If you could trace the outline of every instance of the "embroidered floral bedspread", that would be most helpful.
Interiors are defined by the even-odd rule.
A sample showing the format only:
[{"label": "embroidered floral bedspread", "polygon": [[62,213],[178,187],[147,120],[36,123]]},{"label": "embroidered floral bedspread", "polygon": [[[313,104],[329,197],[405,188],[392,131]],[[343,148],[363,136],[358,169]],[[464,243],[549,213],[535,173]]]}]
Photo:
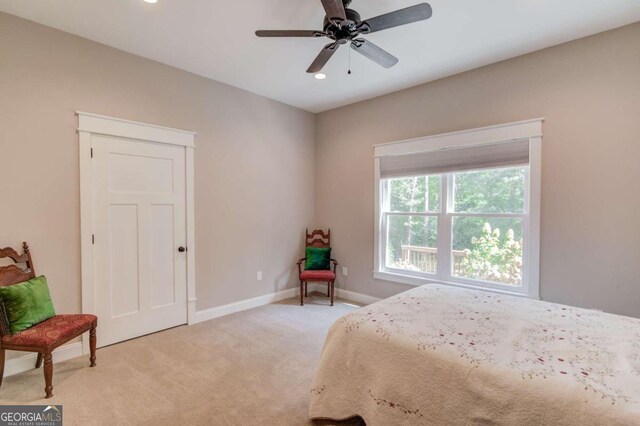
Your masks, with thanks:
[{"label": "embroidered floral bedspread", "polygon": [[358,415],[364,418],[368,426],[487,424],[514,425],[640,425],[640,320],[540,301],[440,285],[427,285],[379,302],[344,316],[333,325],[328,334],[311,393],[310,418],[343,419]]}]

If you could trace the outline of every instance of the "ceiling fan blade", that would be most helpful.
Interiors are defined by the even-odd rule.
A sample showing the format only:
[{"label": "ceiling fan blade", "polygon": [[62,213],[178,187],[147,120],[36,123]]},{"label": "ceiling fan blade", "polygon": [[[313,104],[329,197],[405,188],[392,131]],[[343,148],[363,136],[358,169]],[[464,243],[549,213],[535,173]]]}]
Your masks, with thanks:
[{"label": "ceiling fan blade", "polygon": [[256,36],[261,37],[321,37],[325,35],[322,31],[304,30],[259,30],[255,32]]},{"label": "ceiling fan blade", "polygon": [[320,72],[333,55],[337,50],[340,44],[336,42],[337,43],[333,43],[326,45],[308,69],[306,73],[315,73]]},{"label": "ceiling fan blade", "polygon": [[346,21],[346,14],[344,6],[342,0],[321,0],[327,16],[329,20],[338,23]]},{"label": "ceiling fan blade", "polygon": [[363,39],[356,39],[351,43],[351,48],[371,60],[386,68],[390,68],[398,63],[399,59],[384,50],[371,42]]},{"label": "ceiling fan blade", "polygon": [[[378,16],[367,20],[362,23],[365,30],[364,33],[372,33],[391,28],[423,20],[429,19],[432,15],[432,7],[427,3],[422,3],[417,5]],[[368,32],[366,30],[368,26]]]}]

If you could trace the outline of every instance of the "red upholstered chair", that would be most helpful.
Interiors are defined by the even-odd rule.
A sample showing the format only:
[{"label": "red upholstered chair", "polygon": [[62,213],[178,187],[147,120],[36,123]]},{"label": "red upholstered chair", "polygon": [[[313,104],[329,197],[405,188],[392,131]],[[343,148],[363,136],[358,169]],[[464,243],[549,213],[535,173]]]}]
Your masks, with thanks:
[{"label": "red upholstered chair", "polygon": [[[6,350],[38,352],[35,368],[39,368],[44,358],[44,370],[46,398],[53,397],[52,377],[53,373],[52,356],[53,350],[88,331],[90,332],[90,367],[95,366],[97,316],[91,315],[57,315],[21,332],[14,334],[10,333],[2,305],[0,303],[0,387],[3,379]],[[0,267],[0,286],[9,286],[30,280],[36,277],[30,252],[26,241],[23,245],[23,254],[19,255],[13,248],[0,249],[0,258],[11,258],[15,264],[24,263],[26,270],[14,265]]]},{"label": "red upholstered chair", "polygon": [[[333,307],[334,303],[334,297],[336,274],[336,270],[338,263],[335,259],[331,259],[333,266],[333,270],[305,270],[302,265],[306,261],[306,257],[299,260],[297,264],[299,272],[300,288],[300,305],[304,306],[304,297],[307,297],[307,288],[308,282],[327,282],[327,293]],[[308,228],[306,231],[305,247],[330,248],[330,229],[326,234],[321,230],[315,230],[309,234]]]}]

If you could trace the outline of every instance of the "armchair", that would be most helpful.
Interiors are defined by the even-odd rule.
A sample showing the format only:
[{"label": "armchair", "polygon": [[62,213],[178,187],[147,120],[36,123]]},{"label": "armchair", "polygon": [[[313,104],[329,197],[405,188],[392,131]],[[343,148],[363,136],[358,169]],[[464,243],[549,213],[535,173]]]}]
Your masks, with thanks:
[{"label": "armchair", "polygon": [[[56,315],[25,330],[12,334],[4,315],[0,315],[0,387],[3,379],[6,350],[34,352],[38,353],[35,368],[39,368],[44,363],[45,391],[47,399],[53,396],[52,378],[53,374],[52,353],[56,348],[88,331],[90,335],[90,366],[94,368],[96,359],[96,337],[97,317],[89,314],[75,314],[73,315]],[[25,264],[25,269],[12,265],[0,267],[0,286],[12,286],[36,278],[32,258],[26,241],[23,245],[23,254],[19,255],[13,248],[6,248],[0,249],[0,258],[10,258],[15,264]],[[0,303],[0,312],[4,310]]]},{"label": "armchair", "polygon": [[[304,297],[308,297],[308,282],[327,282],[327,295],[330,299],[332,307],[334,304],[335,284],[336,276],[336,271],[338,264],[337,260],[331,258],[332,269],[322,270],[309,270],[305,269],[307,258],[305,257],[300,259],[297,263],[299,273],[300,289],[300,305],[304,306]],[[325,233],[321,230],[315,230],[310,233],[307,228],[306,232],[305,247],[327,248],[331,248],[330,243],[330,230]]]}]

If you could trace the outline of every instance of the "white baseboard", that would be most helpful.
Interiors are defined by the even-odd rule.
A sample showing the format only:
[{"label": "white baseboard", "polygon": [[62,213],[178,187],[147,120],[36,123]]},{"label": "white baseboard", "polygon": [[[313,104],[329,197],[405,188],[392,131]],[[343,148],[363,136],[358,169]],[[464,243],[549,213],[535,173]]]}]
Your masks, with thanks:
[{"label": "white baseboard", "polygon": [[236,302],[229,304],[216,307],[195,312],[193,324],[217,318],[238,312],[265,305],[286,299],[295,297],[298,293],[298,288],[292,288],[286,290]]},{"label": "white baseboard", "polygon": [[[335,292],[336,297],[364,305],[367,305],[375,303],[383,299],[359,293],[354,292],[336,287]],[[309,283],[308,291],[315,291],[323,293],[326,295],[327,285],[323,283]]]},{"label": "white baseboard", "polygon": [[366,305],[372,304],[382,300],[382,299],[367,295],[346,290],[338,288],[336,288],[336,296],[340,298],[352,301]]},{"label": "white baseboard", "polygon": [[[19,357],[5,360],[4,378],[10,376],[34,369],[37,357],[37,353],[28,353]],[[69,344],[57,348],[53,353],[53,363],[60,362],[75,358],[83,355],[82,346],[82,341]]]},{"label": "white baseboard", "polygon": [[[295,297],[299,295],[298,288],[292,288],[286,290],[228,304],[195,312],[193,324],[195,324],[235,313]],[[371,304],[380,301],[381,299],[371,296],[342,289],[336,287],[336,297],[344,299],[365,305]],[[326,284],[314,283],[309,283],[309,291],[313,291],[326,292]]]}]

